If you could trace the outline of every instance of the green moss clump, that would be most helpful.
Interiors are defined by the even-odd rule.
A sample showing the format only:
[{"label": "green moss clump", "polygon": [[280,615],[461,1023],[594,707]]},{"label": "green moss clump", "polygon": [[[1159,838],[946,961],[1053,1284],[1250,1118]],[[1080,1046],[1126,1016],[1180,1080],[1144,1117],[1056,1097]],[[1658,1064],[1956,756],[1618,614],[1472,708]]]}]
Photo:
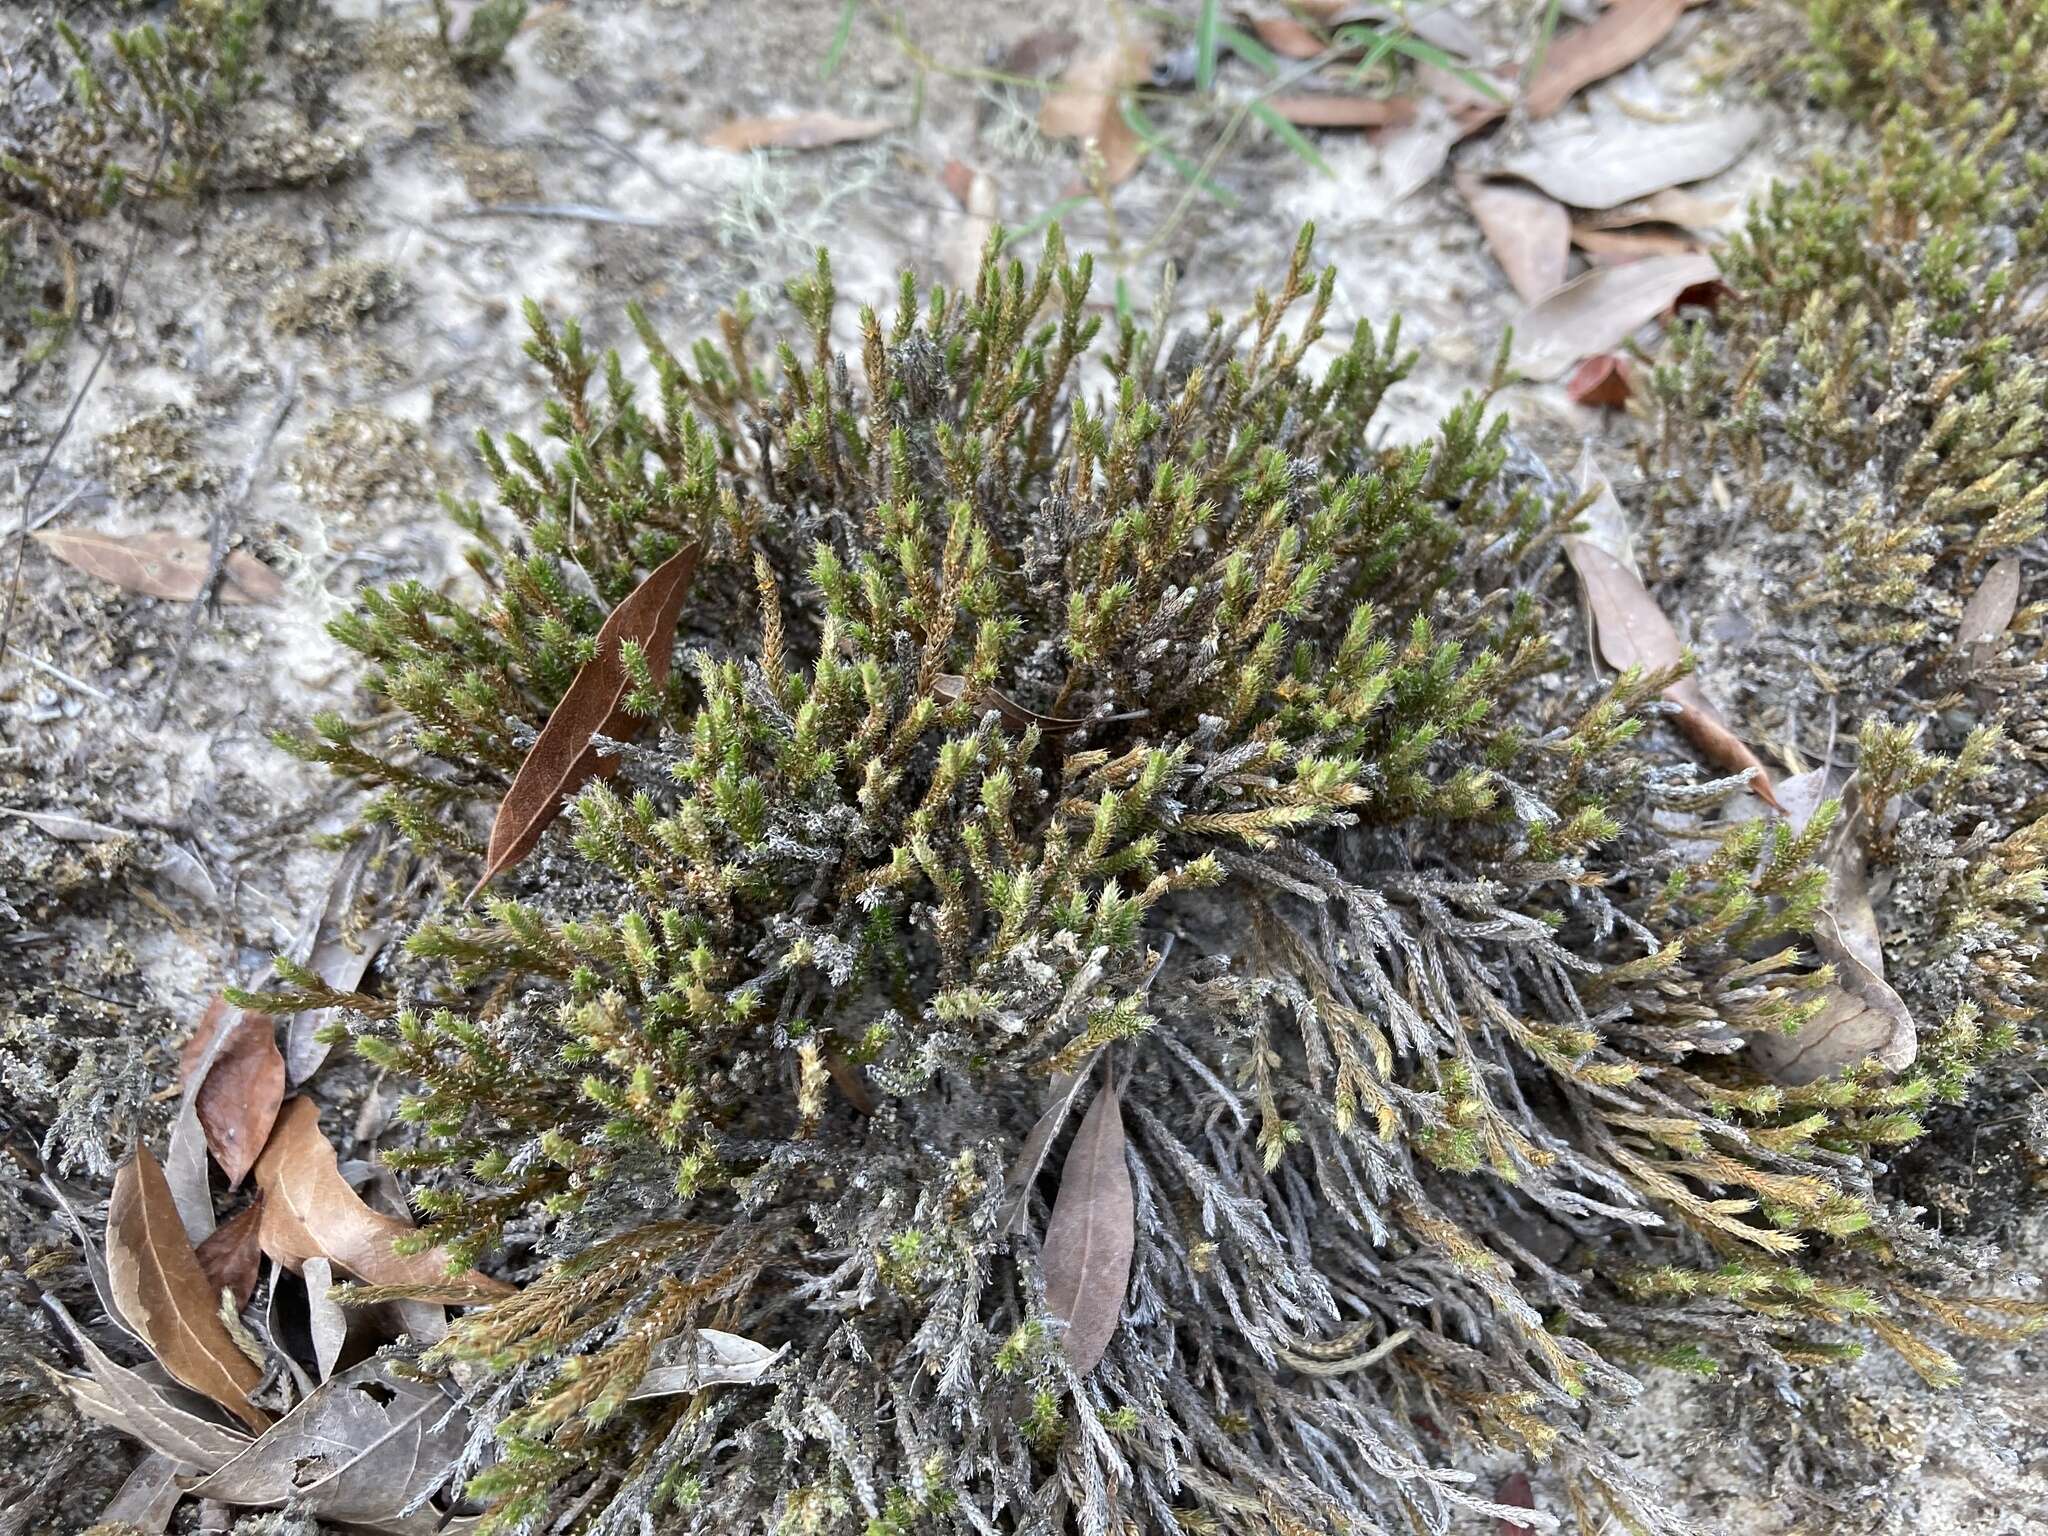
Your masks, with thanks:
[{"label": "green moss clump", "polygon": [[[435,1232],[464,1264],[503,1249],[521,1294],[464,1319],[433,1359],[471,1363],[472,1401],[499,1421],[497,1460],[470,1484],[506,1530],[589,1495],[592,1531],[741,1529],[1444,1530],[1485,1504],[1455,1464],[1478,1446],[1548,1461],[1581,1506],[1678,1532],[1599,1431],[1649,1368],[1794,1370],[1884,1339],[1934,1382],[1956,1374],[1934,1335],[1974,1322],[1926,1267],[1930,1239],[1876,1194],[1881,1161],[1983,1053],[1956,1041],[1895,1077],[1868,1063],[1799,1089],[1762,1080],[1741,1046],[1813,1016],[1827,975],[1799,958],[1827,884],[1814,858],[1827,826],[1699,819],[1744,781],[1702,783],[1656,703],[1668,675],[1585,683],[1562,665],[1580,625],[1558,558],[1575,511],[1473,397],[1421,445],[1378,447],[1372,421],[1409,359],[1363,323],[1320,375],[1307,367],[1333,288],[1302,239],[1278,291],[1186,335],[1101,319],[1055,232],[1036,271],[990,250],[972,293],[903,289],[894,319],[862,311],[857,365],[837,355],[830,266],[791,286],[799,337],[764,345],[744,308],[684,358],[639,320],[651,381],[532,311],[531,357],[553,382],[545,449],[516,436],[480,444],[502,507],[450,504],[472,541],[473,594],[401,583],[334,625],[396,733],[330,716],[290,748],[378,791],[372,810],[443,867],[450,902],[412,935],[397,999],[335,994],[292,967],[265,1007],[344,1007],[363,1053],[416,1088],[404,1109]],[[667,686],[635,695],[649,728],[475,910],[460,906],[490,813],[612,604],[689,541],[706,550]],[[1046,1305],[1038,1246],[1060,1167],[1005,1188],[1055,1079],[1120,1084],[1137,1205],[1135,1262],[1107,1357],[1077,1375]],[[627,1399],[669,1340],[708,1325],[790,1349],[766,1382],[658,1404]]]}]

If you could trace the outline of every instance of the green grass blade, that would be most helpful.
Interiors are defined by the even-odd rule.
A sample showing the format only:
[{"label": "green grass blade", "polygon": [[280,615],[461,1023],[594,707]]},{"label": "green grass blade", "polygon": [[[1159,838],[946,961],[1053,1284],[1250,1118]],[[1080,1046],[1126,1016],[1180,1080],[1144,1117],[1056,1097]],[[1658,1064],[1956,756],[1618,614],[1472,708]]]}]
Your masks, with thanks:
[{"label": "green grass blade", "polygon": [[1235,208],[1241,205],[1239,199],[1204,176],[1195,164],[1168,146],[1157,129],[1133,99],[1127,96],[1121,103],[1121,111],[1124,121],[1152,153],[1158,154],[1184,179],[1228,207]]},{"label": "green grass blade", "polygon": [[1216,73],[1220,22],[1220,0],[1202,0],[1196,28],[1196,87],[1205,92],[1213,88]]},{"label": "green grass blade", "polygon": [[1280,59],[1254,37],[1235,27],[1226,25],[1222,27],[1219,34],[1222,45],[1270,78],[1278,76],[1282,68]]},{"label": "green grass blade", "polygon": [[1250,105],[1250,111],[1301,158],[1325,175],[1335,175],[1334,171],[1315,148],[1297,128],[1266,103],[1254,100]]},{"label": "green grass blade", "polygon": [[842,59],[850,38],[851,29],[861,0],[844,0],[834,35],[821,64],[820,77],[829,79],[836,71]]}]

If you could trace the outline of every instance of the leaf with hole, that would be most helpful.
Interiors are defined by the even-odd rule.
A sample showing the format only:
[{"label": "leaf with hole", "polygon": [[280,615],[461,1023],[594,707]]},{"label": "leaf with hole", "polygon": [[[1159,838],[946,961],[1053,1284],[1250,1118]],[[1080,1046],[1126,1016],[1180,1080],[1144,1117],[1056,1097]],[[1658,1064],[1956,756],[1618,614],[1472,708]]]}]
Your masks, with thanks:
[{"label": "leaf with hole", "polygon": [[652,572],[614,610],[599,631],[594,655],[577,673],[526,756],[493,821],[484,871],[470,895],[472,899],[490,880],[525,857],[561,810],[565,799],[591,778],[616,772],[617,759],[598,755],[594,737],[621,739],[634,735],[642,722],[625,707],[633,684],[621,648],[628,640],[640,647],[657,690],[669,675],[676,626],[696,568],[700,547],[693,542]]},{"label": "leaf with hole", "polygon": [[427,1507],[410,1519],[402,1513],[408,1505],[431,1494],[449,1477],[469,1437],[467,1415],[435,1386],[395,1374],[386,1361],[373,1359],[339,1372],[324,1383],[252,1445],[187,1490],[191,1496],[241,1507],[276,1507],[289,1503],[324,1521],[385,1531],[432,1531],[440,1516]]},{"label": "leaf with hole", "polygon": [[409,1288],[421,1299],[457,1305],[474,1304],[510,1294],[513,1288],[473,1270],[451,1276],[448,1256],[438,1247],[415,1253],[399,1253],[396,1244],[413,1236],[411,1225],[370,1208],[340,1174],[335,1150],[320,1130],[318,1109],[303,1095],[287,1102],[254,1173],[264,1196],[261,1236],[263,1250],[275,1261],[299,1273],[307,1259],[324,1258],[353,1277],[373,1285]]},{"label": "leaf with hole", "polygon": [[122,1431],[145,1446],[189,1468],[208,1472],[226,1463],[251,1444],[251,1436],[184,1409],[138,1372],[117,1364],[98,1347],[53,1297],[45,1296],[45,1302],[57,1316],[82,1354],[89,1374],[75,1377],[50,1369],[48,1373],[83,1415]]},{"label": "leaf with hole", "polygon": [[196,1259],[160,1165],[146,1147],[140,1147],[117,1173],[108,1211],[106,1257],[110,1286],[118,1311],[175,1380],[225,1407],[253,1429],[261,1429],[271,1421],[247,1396],[260,1384],[261,1371],[238,1347],[218,1315],[218,1295]]},{"label": "leaf with hole", "polygon": [[1117,1090],[1109,1085],[1095,1096],[1067,1155],[1040,1255],[1048,1310],[1067,1325],[1061,1339],[1061,1349],[1076,1371],[1085,1374],[1099,1361],[1120,1324],[1135,1246],[1135,1208]]}]

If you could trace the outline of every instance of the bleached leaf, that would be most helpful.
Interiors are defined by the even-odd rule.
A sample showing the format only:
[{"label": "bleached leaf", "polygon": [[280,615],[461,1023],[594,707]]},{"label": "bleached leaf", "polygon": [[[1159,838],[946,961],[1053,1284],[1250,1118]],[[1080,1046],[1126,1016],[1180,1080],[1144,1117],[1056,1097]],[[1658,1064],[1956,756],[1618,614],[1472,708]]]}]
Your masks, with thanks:
[{"label": "bleached leaf", "polygon": [[1066,1121],[1085,1078],[1084,1069],[1059,1075],[1053,1082],[1049,1106],[1032,1126],[1006,1179],[1006,1198],[997,1218],[997,1230],[1000,1235],[1012,1231],[1028,1206],[1030,1194],[1054,1139]]},{"label": "bleached leaf", "polygon": [[[85,573],[137,594],[187,602],[199,597],[213,552],[209,540],[159,531],[134,535],[109,535],[87,532],[45,530],[32,535],[58,559]],[[248,553],[236,551],[226,557],[216,592],[223,603],[274,603],[285,591],[277,573]]]},{"label": "bleached leaf", "polygon": [[1758,135],[1762,120],[1756,112],[1740,111],[1675,125],[1606,119],[1590,127],[1575,125],[1538,132],[1525,150],[1506,158],[1499,169],[1530,182],[1563,203],[1582,209],[1609,209],[1664,189],[1714,176],[1736,162]]},{"label": "bleached leaf", "polygon": [[[366,919],[365,911],[381,894],[378,876],[386,861],[403,857],[393,849],[389,829],[380,824],[352,843],[336,865],[321,912],[302,929],[292,948],[292,958],[311,969],[323,982],[341,992],[354,991],[391,935],[390,927]],[[331,1050],[315,1036],[334,1014],[330,1008],[294,1013],[287,1022],[283,1049],[289,1087],[297,1088],[324,1064]]]},{"label": "bleached leaf", "polygon": [[1718,268],[1712,256],[1701,253],[1650,258],[1613,268],[1597,268],[1580,275],[1527,309],[1516,323],[1510,365],[1530,379],[1553,380],[1583,358],[1619,349],[1639,327],[1663,314],[1687,289],[1718,277]]},{"label": "bleached leaf", "polygon": [[1530,304],[1564,284],[1570,260],[1571,224],[1566,210],[1557,201],[1534,189],[1460,173],[1453,184],[1472,211],[1489,250],[1519,296]]},{"label": "bleached leaf", "polygon": [[752,1385],[762,1381],[787,1352],[788,1345],[772,1348],[738,1335],[711,1329],[696,1329],[659,1345],[654,1364],[631,1392],[628,1402],[691,1392],[712,1385]]},{"label": "bleached leaf", "polygon": [[1999,560],[1984,577],[1966,605],[1958,625],[1956,647],[1963,648],[1988,643],[2004,633],[2010,625],[2018,607],[2022,581],[2022,563],[2018,554],[2009,554]]},{"label": "bleached leaf", "polygon": [[150,1449],[163,1454],[183,1465],[207,1472],[226,1463],[252,1443],[250,1436],[182,1409],[136,1372],[113,1361],[88,1336],[53,1297],[45,1296],[45,1303],[56,1314],[85,1359],[89,1375],[74,1376],[52,1371],[51,1376],[83,1414],[124,1432]]},{"label": "bleached leaf", "polygon": [[178,1480],[181,1474],[196,1470],[185,1466],[160,1451],[151,1451],[133,1469],[99,1516],[99,1525],[131,1527],[153,1536],[166,1530],[171,1517],[184,1495]]}]

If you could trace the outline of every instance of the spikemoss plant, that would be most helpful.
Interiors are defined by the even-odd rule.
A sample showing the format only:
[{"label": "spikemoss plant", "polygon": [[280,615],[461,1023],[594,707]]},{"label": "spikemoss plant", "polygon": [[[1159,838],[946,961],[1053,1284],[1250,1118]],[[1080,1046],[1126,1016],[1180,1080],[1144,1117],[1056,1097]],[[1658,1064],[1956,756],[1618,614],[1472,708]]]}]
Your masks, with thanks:
[{"label": "spikemoss plant", "polygon": [[[399,584],[335,626],[397,732],[326,717],[291,749],[377,790],[373,811],[442,865],[450,901],[410,937],[394,998],[336,994],[291,967],[266,1007],[344,1007],[360,1051],[416,1088],[403,1110],[436,1239],[519,1280],[518,1297],[467,1316],[428,1361],[455,1369],[497,1440],[470,1486],[507,1530],[580,1506],[587,1531],[687,1530],[1444,1532],[1488,1502],[1460,1461],[1485,1446],[1540,1464],[1586,1523],[1682,1532],[1605,1442],[1647,1368],[1788,1370],[1885,1340],[1933,1382],[1955,1376],[1939,1335],[1990,1323],[1952,1297],[1931,1239],[1875,1193],[1879,1160],[1994,1042],[1955,1040],[1896,1078],[1870,1065],[1790,1090],[1747,1066],[1744,1039],[1810,1018],[1826,978],[1801,953],[1827,880],[1813,857],[1826,828],[1702,814],[1746,795],[1741,779],[1706,783],[1660,715],[1661,675],[1591,680],[1558,544],[1575,513],[1474,397],[1420,445],[1375,447],[1374,413],[1408,365],[1396,336],[1362,324],[1324,368],[1308,366],[1333,289],[1302,238],[1278,290],[1185,335],[1100,319],[1055,232],[1035,270],[989,252],[972,292],[903,290],[894,318],[863,311],[857,360],[836,354],[829,266],[792,285],[796,339],[764,344],[745,309],[683,357],[640,322],[652,383],[532,312],[531,356],[553,382],[544,445],[484,440],[500,506],[450,505],[472,542],[473,593]],[[465,909],[488,815],[613,603],[690,540],[706,549],[668,683],[634,695],[646,727],[526,860]],[[1039,1248],[1062,1159],[1056,1145],[1012,1229],[1002,1212],[1021,1146],[1061,1073],[1121,1091],[1136,1209],[1136,1256],[1106,1357],[1077,1375],[1046,1303]],[[705,1325],[789,1349],[767,1380],[657,1404],[626,1400],[666,1340]]]}]

